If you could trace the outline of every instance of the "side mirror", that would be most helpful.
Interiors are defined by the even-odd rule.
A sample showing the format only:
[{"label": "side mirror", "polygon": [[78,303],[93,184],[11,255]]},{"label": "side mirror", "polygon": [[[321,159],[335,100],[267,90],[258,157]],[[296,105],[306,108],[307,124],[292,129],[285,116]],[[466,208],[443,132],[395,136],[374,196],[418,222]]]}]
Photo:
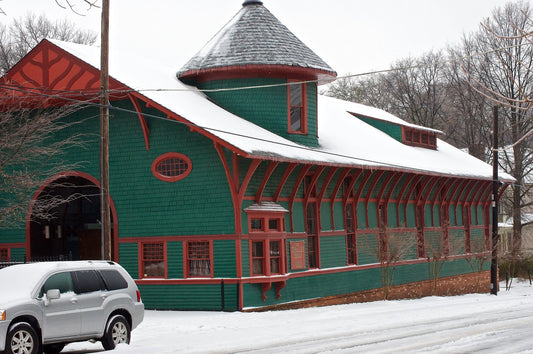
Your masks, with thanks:
[{"label": "side mirror", "polygon": [[60,298],[60,290],[58,289],[51,289],[46,292],[46,297],[48,301],[58,299]]}]

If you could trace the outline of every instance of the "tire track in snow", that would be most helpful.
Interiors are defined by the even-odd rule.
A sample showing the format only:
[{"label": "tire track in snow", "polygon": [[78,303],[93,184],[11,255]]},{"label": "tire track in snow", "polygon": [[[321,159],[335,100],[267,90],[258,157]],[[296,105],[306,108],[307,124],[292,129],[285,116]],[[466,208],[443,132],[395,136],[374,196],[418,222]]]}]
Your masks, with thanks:
[{"label": "tire track in snow", "polygon": [[[363,352],[367,353],[436,352],[464,352],[466,347],[471,349],[467,351],[500,352],[509,352],[510,346],[514,346],[513,352],[530,350],[532,341],[528,330],[533,324],[533,308],[520,308],[494,313],[484,313],[475,317],[470,314],[463,316],[453,316],[439,320],[430,319],[418,321],[414,323],[402,323],[396,326],[381,326],[375,330],[365,331],[347,331],[341,334],[311,336],[305,339],[300,338],[296,341],[284,340],[267,347],[241,351],[241,353],[279,353],[283,352],[298,353],[344,353]],[[513,342],[508,340],[512,333]]]}]

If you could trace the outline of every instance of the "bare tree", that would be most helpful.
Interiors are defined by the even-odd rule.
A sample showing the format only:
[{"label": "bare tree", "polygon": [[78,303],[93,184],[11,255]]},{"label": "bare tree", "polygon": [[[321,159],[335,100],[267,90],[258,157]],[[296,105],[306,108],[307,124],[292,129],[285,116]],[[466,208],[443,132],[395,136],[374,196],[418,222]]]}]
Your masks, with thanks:
[{"label": "bare tree", "polygon": [[444,107],[446,100],[446,91],[443,80],[444,68],[443,54],[439,52],[434,53],[430,52],[419,58],[409,58],[400,60],[393,64],[388,72],[374,75],[364,78],[339,80],[332,84],[326,94],[335,97],[365,104],[386,110],[412,123],[428,127],[440,129],[445,126]]},{"label": "bare tree", "polygon": [[380,264],[381,279],[384,299],[387,300],[390,295],[394,281],[394,275],[398,262],[407,260],[410,255],[416,255],[416,236],[414,233],[402,232],[393,232],[385,228],[382,233],[374,238],[370,237],[364,239],[361,243],[361,251],[376,259]]},{"label": "bare tree", "polygon": [[97,34],[91,31],[77,29],[74,23],[64,20],[52,22],[42,15],[37,17],[31,13],[25,17],[14,21],[10,26],[0,25],[0,74],[5,73],[23,57],[37,44],[44,38],[55,39],[83,44],[92,44],[96,42]]},{"label": "bare tree", "polygon": [[[15,107],[11,106],[7,111],[5,106],[0,114],[0,227],[6,227],[19,226],[23,221],[30,204],[31,195],[49,177],[64,171],[74,169],[78,165],[65,163],[62,158],[69,149],[82,148],[84,144],[81,135],[68,133],[71,126],[76,123],[67,122],[64,118],[80,108],[76,106],[66,106],[38,111],[32,110],[22,107]],[[52,196],[48,198],[39,198],[33,206],[33,217],[46,220],[51,217],[47,212],[65,200]],[[62,134],[61,139],[57,139],[57,134]]]},{"label": "bare tree", "polygon": [[478,92],[479,88],[475,89],[466,72],[472,71],[474,66],[479,65],[479,57],[474,53],[475,47],[472,39],[465,36],[462,45],[449,49],[449,59],[444,71],[445,83],[447,90],[447,99],[445,107],[446,125],[446,140],[458,147],[467,149],[470,154],[482,160],[487,161],[489,149],[492,144],[492,109],[490,100]]},{"label": "bare tree", "polygon": [[533,99],[533,23],[531,18],[532,10],[528,2],[510,3],[494,11],[491,18],[486,19],[478,32],[469,39],[468,45],[473,45],[479,58],[478,64],[464,69],[468,76],[473,88],[496,104],[502,106],[503,144],[510,147],[504,150],[502,167],[508,171],[517,181],[511,188],[511,196],[509,201],[512,206],[513,226],[513,237],[514,243],[512,253],[517,255],[521,249],[522,219],[522,209],[533,204],[525,198],[531,191],[532,185],[525,183],[525,179],[532,169],[533,165],[533,151],[529,147],[533,141],[528,135],[533,129],[533,122],[530,109]]},{"label": "bare tree", "polygon": [[392,112],[410,122],[427,127],[441,129],[443,126],[443,107],[446,97],[446,90],[442,83],[444,63],[442,52],[430,52],[417,59],[411,58],[399,60],[391,67],[396,70],[391,72],[384,77],[385,86],[392,96],[392,100],[391,104]]},{"label": "bare tree", "polygon": [[492,253],[486,249],[486,243],[484,238],[479,237],[471,239],[471,254],[466,257],[466,260],[476,277],[476,288],[481,282],[482,274],[485,269],[485,265],[489,263],[492,257]]},{"label": "bare tree", "polygon": [[449,257],[449,245],[446,244],[444,234],[443,232],[440,232],[438,237],[431,239],[425,239],[425,250],[426,258],[428,266],[428,277],[431,282],[431,293],[436,294],[438,286],[438,281],[440,277],[440,273],[444,265]]}]

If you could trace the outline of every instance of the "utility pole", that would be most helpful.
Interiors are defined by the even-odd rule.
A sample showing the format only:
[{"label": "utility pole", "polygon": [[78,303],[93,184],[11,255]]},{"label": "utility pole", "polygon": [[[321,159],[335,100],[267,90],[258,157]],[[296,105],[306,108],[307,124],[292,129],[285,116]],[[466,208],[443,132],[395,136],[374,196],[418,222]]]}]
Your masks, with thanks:
[{"label": "utility pole", "polygon": [[493,175],[492,208],[492,251],[490,277],[491,277],[490,290],[492,295],[497,295],[498,289],[498,248],[499,244],[498,225],[498,192],[499,188],[498,171],[498,134],[499,136],[498,127],[498,106],[493,106]]},{"label": "utility pole", "polygon": [[111,249],[111,225],[110,208],[109,185],[109,73],[108,69],[109,55],[109,0],[102,0],[101,33],[101,71],[100,80],[101,84],[100,103],[100,166],[101,200],[102,239],[102,259],[107,260],[112,260]]}]

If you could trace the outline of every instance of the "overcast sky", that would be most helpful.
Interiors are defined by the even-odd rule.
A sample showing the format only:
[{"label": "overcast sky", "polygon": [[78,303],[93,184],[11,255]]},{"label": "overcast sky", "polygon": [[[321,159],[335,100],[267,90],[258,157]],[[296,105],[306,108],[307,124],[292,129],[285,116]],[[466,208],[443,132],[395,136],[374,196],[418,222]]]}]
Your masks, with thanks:
[{"label": "overcast sky", "polygon": [[[340,74],[359,73],[388,68],[395,60],[444,48],[449,44],[459,43],[462,34],[476,30],[483,19],[490,16],[494,8],[503,6],[509,1],[499,0],[262,0],[265,6],[308,46]],[[124,48],[135,48],[142,55],[155,57],[163,55],[176,62],[176,71],[189,59],[227,22],[238,12],[244,0],[110,0],[111,5],[110,24],[110,56],[116,54]],[[80,16],[58,6],[55,0],[0,0],[0,7],[7,15],[0,15],[0,21],[5,24],[28,13],[43,14],[52,19],[66,18],[76,23],[79,27],[100,32],[100,9],[87,10],[82,0],[70,0],[84,16]],[[66,0],[56,0],[65,5]]]}]

